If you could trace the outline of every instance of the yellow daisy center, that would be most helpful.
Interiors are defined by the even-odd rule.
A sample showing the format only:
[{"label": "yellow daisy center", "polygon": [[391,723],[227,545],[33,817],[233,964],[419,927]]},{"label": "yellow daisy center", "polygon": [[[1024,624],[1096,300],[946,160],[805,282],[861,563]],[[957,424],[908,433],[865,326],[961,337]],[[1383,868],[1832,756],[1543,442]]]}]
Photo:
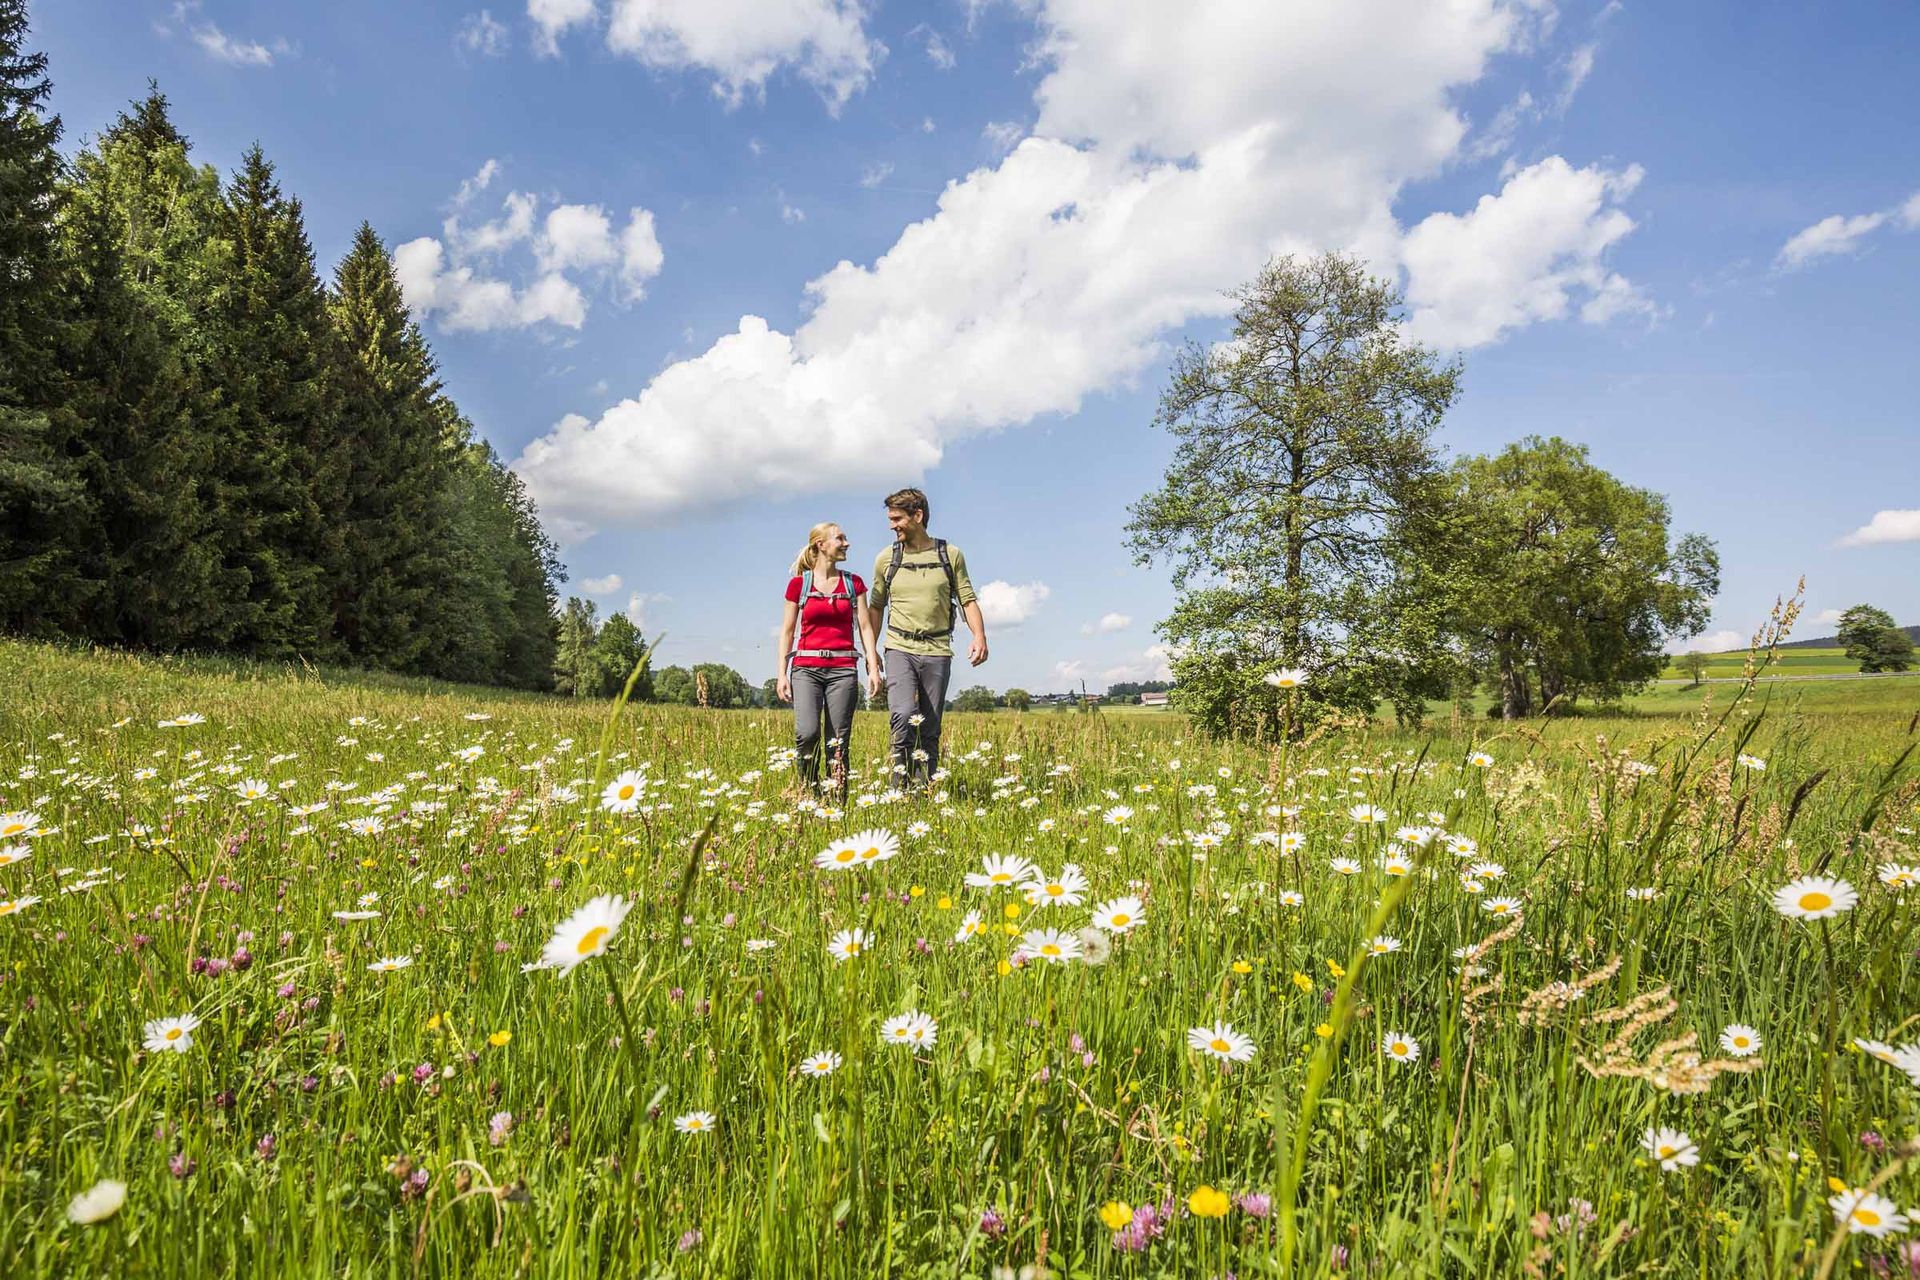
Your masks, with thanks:
[{"label": "yellow daisy center", "polygon": [[996,872],[991,874],[990,878],[993,883],[1005,883],[1012,879],[1011,875],[1005,872]]},{"label": "yellow daisy center", "polygon": [[1809,911],[1819,911],[1828,909],[1834,904],[1831,896],[1823,891],[1813,890],[1802,894],[1799,900],[1799,905],[1802,910]]},{"label": "yellow daisy center", "polygon": [[1216,1036],[1209,1043],[1209,1048],[1213,1051],[1220,1054],[1228,1054],[1233,1046],[1226,1039]]},{"label": "yellow daisy center", "polygon": [[597,926],[584,933],[577,944],[577,954],[584,956],[596,952],[610,931],[607,926]]},{"label": "yellow daisy center", "polygon": [[1494,914],[1503,914],[1509,909],[1507,904],[1503,903],[1496,903],[1491,905],[1491,912]]},{"label": "yellow daisy center", "polygon": [[1405,1056],[1408,1052],[1408,1046],[1404,1043],[1396,1043],[1391,1047],[1391,1052],[1396,1056]]},{"label": "yellow daisy center", "polygon": [[1678,1153],[1678,1148],[1669,1144],[1661,1144],[1658,1150],[1659,1158],[1664,1160],[1672,1157]]},{"label": "yellow daisy center", "polygon": [[5,902],[0,902],[0,915],[11,914],[16,908],[16,904],[10,901]]},{"label": "yellow daisy center", "polygon": [[1870,1208],[1859,1207],[1852,1210],[1852,1217],[1863,1225],[1871,1227],[1880,1225],[1882,1219],[1880,1214]]},{"label": "yellow daisy center", "polygon": [[881,849],[876,846],[870,846],[862,852],[861,856],[868,860],[876,859],[881,856]]},{"label": "yellow daisy center", "polygon": [[846,949],[849,954],[856,954],[860,952],[862,948],[862,944],[857,941],[851,941],[846,944]]},{"label": "yellow daisy center", "polygon": [[618,798],[623,801],[633,798],[637,788],[632,784],[625,784],[619,789]]},{"label": "yellow daisy center", "polygon": [[1065,893],[1063,886],[1056,884],[1049,884],[1046,888],[1046,893],[1051,896],[1059,896]]},{"label": "yellow daisy center", "polygon": [[1750,1044],[1750,1039],[1744,1035],[1736,1035],[1732,1041],[1735,1048],[1747,1048]]},{"label": "yellow daisy center", "polygon": [[845,848],[837,851],[834,856],[836,861],[842,863],[846,863],[852,861],[856,856],[856,851],[850,848]]},{"label": "yellow daisy center", "polygon": [[1123,927],[1131,922],[1131,917],[1122,911],[1121,913],[1115,913],[1111,918],[1110,923],[1117,927]]},{"label": "yellow daisy center", "polygon": [[164,1038],[169,1041],[177,1040],[184,1034],[180,1028],[174,1027],[166,1030],[164,1034]]},{"label": "yellow daisy center", "polygon": [[1061,950],[1058,944],[1052,943],[1046,943],[1041,948],[1041,954],[1050,957],[1060,956]]}]

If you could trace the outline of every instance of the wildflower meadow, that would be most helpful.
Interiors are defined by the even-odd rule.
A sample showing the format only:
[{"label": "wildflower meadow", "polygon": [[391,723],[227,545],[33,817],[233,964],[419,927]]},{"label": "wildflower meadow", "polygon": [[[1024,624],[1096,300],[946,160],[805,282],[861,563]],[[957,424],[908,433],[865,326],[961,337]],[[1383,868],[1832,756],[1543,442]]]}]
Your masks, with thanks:
[{"label": "wildflower meadow", "polygon": [[860,717],[846,797],[796,791],[787,718],[774,712],[595,706],[548,698],[6,645],[0,651],[0,1066],[6,1084],[0,1249],[15,1266],[55,1275],[1778,1276],[1912,1273],[1920,1051],[1915,1023],[1916,723],[1911,709],[1818,713],[1759,682],[1702,688],[1689,714],[1514,726],[1441,719],[1422,732],[1354,726],[1256,745],[1201,742],[1174,715],[955,714],[935,786],[911,794],[886,773],[882,721]]}]

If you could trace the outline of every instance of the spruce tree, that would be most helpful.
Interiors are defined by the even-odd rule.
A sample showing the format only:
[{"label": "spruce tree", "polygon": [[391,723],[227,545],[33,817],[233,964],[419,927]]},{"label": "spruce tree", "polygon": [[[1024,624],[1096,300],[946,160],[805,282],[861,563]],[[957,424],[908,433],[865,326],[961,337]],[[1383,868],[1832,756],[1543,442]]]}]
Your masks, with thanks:
[{"label": "spruce tree", "polygon": [[332,328],[299,201],[281,194],[273,167],[257,144],[247,152],[217,211],[217,232],[231,256],[231,271],[215,289],[213,371],[230,413],[230,433],[219,453],[217,539],[225,571],[246,583],[244,595],[234,601],[233,648],[270,656],[301,654],[315,659],[335,656],[328,576],[340,557],[326,515],[346,468],[350,443],[339,430]]},{"label": "spruce tree", "polygon": [[86,592],[71,534],[84,519],[86,497],[79,475],[64,451],[46,411],[58,397],[57,344],[61,311],[57,229],[60,120],[42,113],[50,91],[45,54],[26,53],[27,18],[24,0],[0,0],[0,627],[49,634],[72,627]]},{"label": "spruce tree", "polygon": [[336,631],[350,654],[369,665],[419,671],[433,639],[430,628],[445,573],[436,558],[446,549],[450,523],[449,476],[458,447],[439,401],[440,384],[428,345],[408,314],[385,247],[371,226],[363,223],[336,274],[328,306],[342,349],[342,431],[356,442],[336,502],[336,522],[343,552],[331,600]]},{"label": "spruce tree", "polygon": [[63,198],[62,239],[70,313],[59,344],[65,381],[52,421],[92,500],[92,517],[72,532],[84,574],[99,588],[86,603],[81,630],[92,639],[158,648],[220,647],[232,637],[231,602],[245,590],[244,577],[223,564],[214,535],[219,457],[231,417],[210,377],[205,313],[212,283],[224,270],[225,254],[213,231],[219,191],[217,176],[188,162],[185,142],[168,120],[165,99],[154,89],[78,159]]}]

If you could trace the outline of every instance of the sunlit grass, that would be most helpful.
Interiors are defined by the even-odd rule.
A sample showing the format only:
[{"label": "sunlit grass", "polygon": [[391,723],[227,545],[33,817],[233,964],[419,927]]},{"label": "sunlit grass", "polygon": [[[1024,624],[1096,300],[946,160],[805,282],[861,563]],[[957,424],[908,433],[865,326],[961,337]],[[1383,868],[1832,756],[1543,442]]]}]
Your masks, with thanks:
[{"label": "sunlit grass", "polygon": [[[0,1195],[5,1254],[36,1274],[366,1274],[987,1275],[995,1265],[1089,1275],[1255,1275],[1278,1269],[1291,1157],[1299,1167],[1293,1275],[1811,1275],[1836,1226],[1827,1198],[1893,1168],[1920,1115],[1907,1075],[1850,1047],[1856,1037],[1903,1045],[1916,1034],[1914,900],[1880,883],[1881,865],[1919,863],[1911,706],[1825,715],[1763,691],[1718,722],[1737,688],[1675,716],[1503,726],[1480,721],[1322,738],[1274,754],[1192,741],[1177,714],[950,716],[943,797],[885,799],[882,718],[860,717],[853,807],[841,816],[796,812],[779,754],[791,734],[784,714],[627,708],[598,760],[605,705],[0,645],[0,813],[38,814],[27,857],[0,868],[0,897],[38,900],[0,919],[0,1062],[8,1089]],[[1095,906],[1128,894],[1145,904],[1101,964],[1011,961],[1028,930],[1088,926]],[[1080,906],[1031,906],[1014,890],[965,887],[986,854],[1019,854],[1056,879],[1070,861],[1091,881]],[[569,973],[530,971],[561,922],[598,895],[624,895],[633,908]],[[1797,874],[1847,879],[1859,904],[1827,921],[1787,920],[1769,898]],[[829,873],[811,861],[834,838],[870,827],[899,836],[900,855]],[[89,1226],[67,1220],[70,1201],[104,1178],[127,1183],[125,1205]],[[593,781],[640,769],[651,781],[633,813],[601,812]],[[1188,1048],[1188,1030],[1224,1022],[1254,1047],[1246,1063]],[[1700,1159],[1666,1170],[1641,1140],[1652,1127],[1684,1132]],[[915,1010],[938,1023],[930,1048],[883,1042],[882,1023]],[[148,1021],[192,1013],[186,1052],[145,1049]],[[1892,1254],[1901,1237],[1843,1241],[1835,1269]],[[872,939],[856,959],[833,961],[828,940],[857,927]],[[1876,1188],[1901,1206],[1920,1199],[1904,1170]],[[1735,1023],[1759,1035],[1750,1058],[1719,1047]],[[1381,1050],[1389,1031],[1418,1044],[1412,1061]],[[1491,941],[1464,977],[1455,950]],[[838,1067],[810,1077],[801,1062],[831,1052]],[[1377,826],[1348,816],[1362,802],[1387,811]],[[969,910],[985,928],[955,942]],[[1304,834],[1291,851],[1260,833]]]}]

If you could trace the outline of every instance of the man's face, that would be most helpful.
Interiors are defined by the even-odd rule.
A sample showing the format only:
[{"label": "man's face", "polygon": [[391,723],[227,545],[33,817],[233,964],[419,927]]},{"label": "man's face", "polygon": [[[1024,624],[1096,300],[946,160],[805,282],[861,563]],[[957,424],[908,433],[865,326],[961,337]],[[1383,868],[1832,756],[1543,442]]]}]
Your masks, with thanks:
[{"label": "man's face", "polygon": [[924,528],[917,512],[912,512],[897,508],[887,508],[889,526],[897,540],[903,540],[912,537],[915,532]]}]

